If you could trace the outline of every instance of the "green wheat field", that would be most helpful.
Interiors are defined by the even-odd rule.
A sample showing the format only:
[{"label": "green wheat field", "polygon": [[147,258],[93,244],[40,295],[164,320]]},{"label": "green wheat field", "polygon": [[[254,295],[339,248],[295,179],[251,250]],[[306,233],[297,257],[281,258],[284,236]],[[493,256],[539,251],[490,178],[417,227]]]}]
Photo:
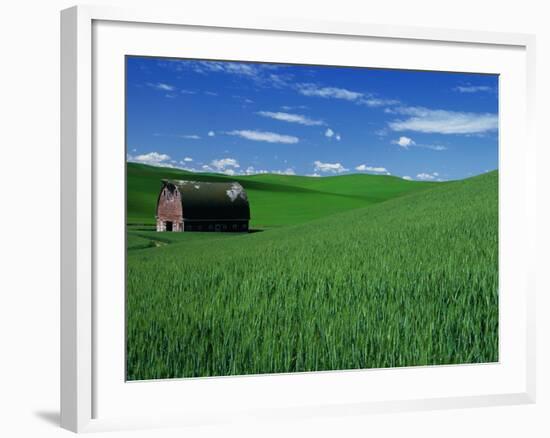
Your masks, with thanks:
[{"label": "green wheat field", "polygon": [[[321,178],[277,175],[227,177],[128,163],[127,174],[127,380],[175,378],[493,362],[498,361],[498,171],[459,181],[439,183],[408,181],[392,176],[348,175]],[[162,178],[241,182],[248,194],[251,211],[251,229],[262,231],[244,234],[220,233],[158,233],[154,231],[156,201]]]}]

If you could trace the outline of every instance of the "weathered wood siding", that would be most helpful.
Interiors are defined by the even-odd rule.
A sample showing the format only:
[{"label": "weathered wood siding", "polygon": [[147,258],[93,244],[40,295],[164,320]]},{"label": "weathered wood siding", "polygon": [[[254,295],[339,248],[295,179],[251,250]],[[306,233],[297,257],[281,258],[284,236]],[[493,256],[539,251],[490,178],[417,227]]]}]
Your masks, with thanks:
[{"label": "weathered wood siding", "polygon": [[176,188],[171,191],[168,187],[164,187],[161,192],[159,198],[157,212],[157,231],[167,231],[171,223],[172,231],[183,231],[183,224],[182,205],[180,191]]}]

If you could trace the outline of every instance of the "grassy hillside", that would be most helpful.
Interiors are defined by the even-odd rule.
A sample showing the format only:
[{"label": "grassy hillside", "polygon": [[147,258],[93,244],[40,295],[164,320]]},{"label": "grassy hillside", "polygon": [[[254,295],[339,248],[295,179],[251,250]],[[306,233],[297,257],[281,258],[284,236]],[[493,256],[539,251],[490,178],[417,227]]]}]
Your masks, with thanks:
[{"label": "grassy hillside", "polygon": [[[127,289],[128,379],[141,379],[424,365],[491,362],[498,361],[498,173],[492,173],[462,181],[429,186],[430,190],[416,190],[417,185],[389,178],[360,179],[356,176],[298,181],[297,190],[284,189],[289,179],[272,175],[238,179],[248,188],[252,205],[264,205],[258,212],[258,223],[269,224],[270,201],[299,197],[311,207],[329,197],[339,200],[343,212],[325,216],[326,210],[307,213],[320,218],[259,233],[232,235],[213,233],[155,233],[144,231],[130,231],[128,256]],[[158,188],[158,169],[129,166],[129,185],[133,219],[145,214],[149,194]],[[277,187],[263,195],[256,184],[269,184]],[[365,195],[363,181],[372,182],[372,190]],[[286,216],[278,216],[276,225],[284,223]],[[140,171],[153,176],[139,178]]]},{"label": "grassy hillside", "polygon": [[301,223],[340,212],[363,207],[411,192],[433,187],[433,183],[407,181],[397,177],[366,175],[352,175],[318,178],[269,174],[261,175],[230,177],[217,174],[197,174],[174,169],[155,167],[133,163],[127,163],[127,220],[129,224],[154,224],[157,195],[160,189],[160,181],[164,178],[218,181],[238,181],[245,187],[250,201],[251,211],[251,227],[256,228],[273,227]]}]

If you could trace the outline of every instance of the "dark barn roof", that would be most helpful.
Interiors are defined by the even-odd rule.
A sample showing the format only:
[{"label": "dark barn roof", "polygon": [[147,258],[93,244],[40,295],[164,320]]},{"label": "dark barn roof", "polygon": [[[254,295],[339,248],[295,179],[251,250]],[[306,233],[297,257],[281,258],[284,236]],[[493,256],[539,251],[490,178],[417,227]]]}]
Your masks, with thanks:
[{"label": "dark barn roof", "polygon": [[200,219],[205,220],[250,220],[250,215],[249,202],[244,188],[238,182],[213,182],[193,181],[171,180],[163,180],[163,189],[165,185],[170,191],[177,187],[180,193],[183,215],[183,220],[196,220]]}]

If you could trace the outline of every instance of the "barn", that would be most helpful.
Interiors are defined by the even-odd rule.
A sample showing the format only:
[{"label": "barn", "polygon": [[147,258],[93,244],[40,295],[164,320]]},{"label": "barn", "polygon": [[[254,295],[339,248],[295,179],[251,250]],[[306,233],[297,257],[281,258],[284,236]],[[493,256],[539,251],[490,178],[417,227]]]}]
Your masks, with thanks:
[{"label": "barn", "polygon": [[214,182],[171,180],[163,180],[157,202],[156,216],[157,232],[169,231],[174,232],[192,231],[249,232],[250,209],[247,195],[243,187],[238,182]]}]

